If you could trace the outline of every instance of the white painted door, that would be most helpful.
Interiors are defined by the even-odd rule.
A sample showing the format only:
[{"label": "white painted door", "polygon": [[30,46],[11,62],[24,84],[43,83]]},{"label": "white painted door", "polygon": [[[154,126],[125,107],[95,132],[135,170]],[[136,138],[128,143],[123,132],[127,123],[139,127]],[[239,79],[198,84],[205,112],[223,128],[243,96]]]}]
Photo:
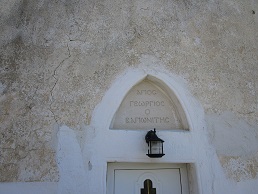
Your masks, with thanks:
[{"label": "white painted door", "polygon": [[186,166],[183,164],[141,164],[119,163],[108,163],[107,186],[107,194],[189,194],[188,188]]}]

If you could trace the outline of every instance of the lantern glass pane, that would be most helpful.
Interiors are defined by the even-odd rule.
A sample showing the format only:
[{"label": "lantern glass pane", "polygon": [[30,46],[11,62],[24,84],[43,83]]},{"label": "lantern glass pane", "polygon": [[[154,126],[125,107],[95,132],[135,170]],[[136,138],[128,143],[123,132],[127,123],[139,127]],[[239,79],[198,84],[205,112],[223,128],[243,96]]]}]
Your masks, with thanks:
[{"label": "lantern glass pane", "polygon": [[162,143],[159,141],[152,141],[151,144],[151,154],[162,154]]}]

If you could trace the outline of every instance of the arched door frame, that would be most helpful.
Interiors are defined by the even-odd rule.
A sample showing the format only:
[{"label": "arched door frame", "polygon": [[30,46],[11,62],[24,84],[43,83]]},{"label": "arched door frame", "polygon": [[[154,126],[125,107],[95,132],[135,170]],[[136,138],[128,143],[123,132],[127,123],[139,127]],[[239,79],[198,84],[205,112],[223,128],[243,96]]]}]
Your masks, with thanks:
[{"label": "arched door frame", "polygon": [[[187,163],[189,168],[188,172],[191,184],[190,187],[191,194],[204,193],[211,193],[211,170],[209,152],[207,149],[208,145],[207,137],[205,132],[206,128],[204,120],[204,113],[202,107],[189,92],[186,85],[182,79],[175,75],[144,69],[133,69],[127,71],[117,79],[108,90],[100,103],[94,110],[90,127],[86,135],[87,136],[83,152],[85,166],[89,166],[87,175],[90,182],[89,193],[95,193],[96,185],[98,184],[96,193],[106,193],[106,175],[108,162],[120,162],[151,163],[155,162],[160,163]],[[166,88],[167,92],[180,103],[189,127],[189,131],[165,131],[159,132],[160,135],[167,138],[166,147],[165,146],[166,157],[156,160],[148,158],[145,154],[146,146],[143,137],[147,134],[145,130],[138,131],[136,130],[110,130],[109,127],[114,115],[119,107],[124,98],[131,88],[146,78],[146,77]],[[101,181],[96,184],[95,180]]]}]

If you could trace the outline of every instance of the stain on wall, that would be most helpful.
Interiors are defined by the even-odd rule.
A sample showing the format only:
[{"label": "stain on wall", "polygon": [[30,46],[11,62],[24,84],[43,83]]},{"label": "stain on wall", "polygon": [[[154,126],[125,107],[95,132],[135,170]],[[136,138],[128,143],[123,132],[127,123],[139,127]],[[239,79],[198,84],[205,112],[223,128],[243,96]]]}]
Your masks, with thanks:
[{"label": "stain on wall", "polygon": [[247,180],[252,179],[257,179],[258,167],[257,153],[251,158],[236,157],[224,156],[220,156],[220,158],[219,158],[222,165],[228,178],[230,178],[238,182]]},{"label": "stain on wall", "polygon": [[[9,1],[3,0],[0,4],[1,23],[0,56],[0,135],[1,139],[0,146],[0,181],[58,181],[59,176],[55,156],[57,142],[56,137],[58,126],[64,124],[79,131],[82,125],[90,125],[92,112],[117,76],[129,68],[139,68],[141,56],[152,56],[162,61],[162,68],[185,79],[190,91],[202,104],[208,117],[207,121],[211,143],[216,149],[222,165],[228,177],[238,181],[257,177],[257,169],[255,165],[257,149],[257,134],[258,118],[257,107],[258,97],[257,35],[258,31],[257,18],[258,3],[252,0],[240,1],[228,1],[224,0],[208,1],[169,1],[165,0],[159,1],[115,1],[107,0],[86,1],[76,0],[69,1],[29,0],[15,0]],[[229,144],[226,137],[230,136],[231,131],[243,144],[240,151],[235,151],[235,143]],[[235,170],[234,167],[244,165],[243,170]],[[243,124],[240,128],[235,124],[239,122]],[[219,147],[221,143],[229,148]],[[221,122],[223,128],[216,124]],[[229,111],[233,116],[227,116]],[[249,152],[247,158],[245,152]]]}]

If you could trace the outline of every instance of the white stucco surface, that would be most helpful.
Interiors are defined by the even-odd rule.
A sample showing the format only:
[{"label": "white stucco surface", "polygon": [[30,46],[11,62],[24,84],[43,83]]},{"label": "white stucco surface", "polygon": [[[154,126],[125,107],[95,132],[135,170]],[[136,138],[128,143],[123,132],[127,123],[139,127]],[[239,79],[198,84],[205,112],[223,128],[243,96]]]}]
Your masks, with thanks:
[{"label": "white stucco surface", "polygon": [[[188,92],[183,82],[178,77],[155,70],[151,71],[144,69],[137,70],[133,69],[124,74],[116,80],[94,112],[91,125],[94,130],[94,136],[91,145],[85,144],[84,154],[93,166],[89,176],[94,178],[89,180],[92,187],[88,192],[93,193],[105,193],[106,184],[105,179],[106,174],[107,162],[129,162],[172,163],[192,163],[196,164],[198,174],[196,178],[199,189],[199,193],[211,193],[213,181],[211,169],[211,163],[213,150],[209,146],[207,142],[207,133],[205,124],[203,111],[199,104]],[[116,110],[129,90],[136,84],[143,80],[147,75],[155,77],[174,92],[182,106],[185,112],[189,125],[190,131],[179,131],[167,130],[158,132],[159,137],[165,141],[164,148],[166,154],[163,158],[157,159],[151,159],[146,156],[147,146],[144,138],[147,131],[127,130],[111,130],[109,127]],[[94,185],[96,179],[103,180],[101,185],[96,192]],[[91,151],[90,158],[88,152]],[[91,149],[88,148],[90,145]]]},{"label": "white stucco surface", "polygon": [[[101,102],[96,108],[93,115],[91,124],[88,126],[84,126],[81,132],[76,131],[66,126],[60,126],[58,133],[57,159],[60,175],[60,179],[58,183],[49,184],[47,183],[4,183],[0,184],[1,193],[7,192],[11,194],[26,193],[33,193],[33,191],[43,187],[42,193],[55,193],[66,194],[70,193],[87,194],[106,194],[106,184],[107,162],[157,163],[184,163],[191,164],[195,169],[196,174],[190,180],[190,188],[191,194],[201,194],[214,193],[226,194],[231,193],[238,194],[249,193],[255,194],[258,188],[253,185],[255,181],[249,180],[238,183],[227,180],[222,168],[215,150],[211,145],[209,141],[209,133],[206,126],[204,112],[199,102],[189,93],[185,84],[176,76],[155,70],[151,71],[143,69],[131,69],[118,78],[107,92]],[[173,130],[162,130],[157,132],[158,136],[165,141],[164,148],[165,156],[158,159],[151,159],[146,156],[147,145],[144,139],[145,135],[148,130],[113,130],[109,128],[114,114],[127,93],[133,86],[143,80],[147,75],[155,77],[161,83],[170,88],[177,97],[185,112],[189,126],[189,131]]]},{"label": "white stucco surface", "polygon": [[[258,194],[258,83],[257,48],[258,26],[258,1],[254,0],[162,0],[158,1],[146,0],[129,1],[123,0],[64,0],[60,1],[44,0],[0,0],[0,7],[0,183],[0,192],[17,193],[29,193],[37,188],[46,188],[41,192],[101,194],[105,194],[107,162],[187,163],[191,194]],[[174,103],[186,131],[172,130],[157,130],[158,135],[165,140],[165,157],[156,160],[146,157],[146,144],[143,138],[149,129],[143,127],[142,131],[132,130],[123,130],[117,127],[116,131],[110,129],[115,114],[131,89],[147,77],[166,93]]]}]

